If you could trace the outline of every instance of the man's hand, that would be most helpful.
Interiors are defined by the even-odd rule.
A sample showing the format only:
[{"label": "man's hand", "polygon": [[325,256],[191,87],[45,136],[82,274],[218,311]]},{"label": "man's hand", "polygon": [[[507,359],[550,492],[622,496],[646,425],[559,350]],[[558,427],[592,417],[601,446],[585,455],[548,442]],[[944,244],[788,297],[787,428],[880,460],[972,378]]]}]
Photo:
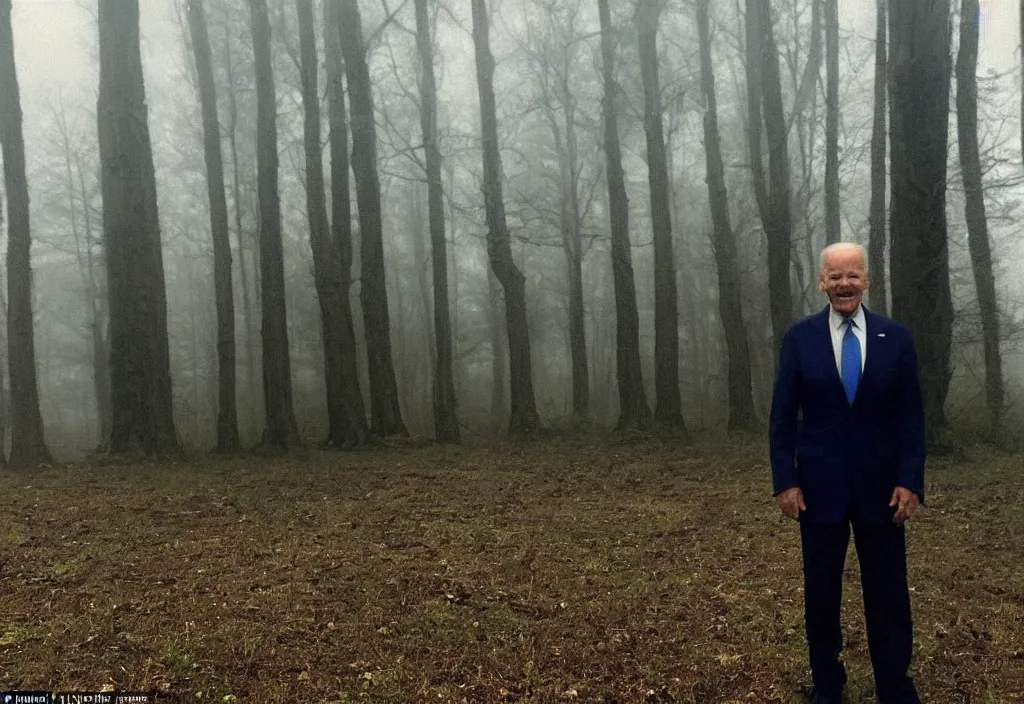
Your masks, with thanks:
[{"label": "man's hand", "polygon": [[897,508],[892,521],[897,525],[902,526],[906,520],[910,518],[918,507],[920,500],[916,493],[903,487],[897,486],[894,490],[889,506]]},{"label": "man's hand", "polygon": [[800,511],[805,511],[806,507],[800,487],[793,487],[780,492],[776,497],[777,503],[783,514],[794,520],[799,520],[799,515]]}]

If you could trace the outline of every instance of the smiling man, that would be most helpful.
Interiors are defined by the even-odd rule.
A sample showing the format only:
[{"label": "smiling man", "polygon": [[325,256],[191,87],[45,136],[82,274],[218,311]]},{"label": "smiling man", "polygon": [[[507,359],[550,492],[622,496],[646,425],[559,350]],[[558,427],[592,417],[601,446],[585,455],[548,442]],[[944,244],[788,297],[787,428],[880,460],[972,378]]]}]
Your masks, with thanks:
[{"label": "smiling man", "polygon": [[859,244],[841,243],[829,246],[822,252],[818,286],[830,303],[819,313],[794,324],[783,338],[773,397],[770,427],[770,450],[774,495],[782,513],[800,522],[804,577],[806,634],[814,686],[806,700],[815,704],[840,704],[847,676],[840,658],[842,639],[840,616],[842,580],[851,527],[860,564],[869,650],[880,704],[919,704],[919,698],[909,672],[913,636],[906,564],[904,524],[923,499],[924,423],[915,349],[909,329],[868,311],[861,303],[869,284],[866,252]]}]

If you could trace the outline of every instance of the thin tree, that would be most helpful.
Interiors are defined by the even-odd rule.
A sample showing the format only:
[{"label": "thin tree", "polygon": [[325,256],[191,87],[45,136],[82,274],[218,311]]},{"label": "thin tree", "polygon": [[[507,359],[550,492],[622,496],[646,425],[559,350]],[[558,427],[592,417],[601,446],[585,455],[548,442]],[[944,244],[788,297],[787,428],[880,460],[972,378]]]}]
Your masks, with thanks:
[{"label": "thin tree", "polygon": [[435,436],[439,442],[458,442],[460,438],[453,372],[453,345],[448,290],[447,250],[446,245],[441,153],[438,146],[436,85],[433,62],[434,52],[429,23],[427,0],[415,0],[416,35],[420,64],[420,116],[424,147],[427,184],[427,198],[433,281],[433,315],[436,352],[433,397]]},{"label": "thin tree", "polygon": [[8,276],[8,355],[11,383],[11,467],[30,466],[49,461],[50,455],[45,442],[39,402],[36,369],[32,306],[31,237],[29,199],[19,88],[17,78],[11,20],[12,0],[0,0],[0,146],[3,155],[4,181],[7,198],[9,239],[7,256]]},{"label": "thin tree", "polygon": [[754,410],[750,356],[745,323],[742,316],[742,298],[738,273],[736,243],[729,219],[729,209],[718,123],[716,91],[712,57],[708,0],[697,0],[697,18],[701,67],[701,83],[705,101],[704,134],[708,186],[713,226],[713,247],[717,267],[719,290],[719,310],[725,334],[728,362],[729,430],[754,430],[757,426],[757,418]]},{"label": "thin tree", "polygon": [[960,20],[960,47],[956,64],[957,92],[956,97],[959,152],[965,195],[965,210],[968,234],[968,242],[980,310],[985,366],[986,396],[992,438],[997,437],[1000,428],[1004,391],[1000,348],[999,315],[984,199],[983,180],[979,152],[977,71],[979,32],[979,0],[962,0]]},{"label": "thin tree", "polygon": [[286,313],[280,204],[278,190],[277,107],[271,56],[271,31],[268,17],[266,0],[250,0],[257,100],[257,185],[259,206],[260,282],[262,317],[263,378],[266,421],[263,442],[267,447],[286,448],[298,443],[298,433],[293,411],[289,345]]},{"label": "thin tree", "polygon": [[340,291],[343,295],[336,301],[332,315],[338,316],[335,333],[340,347],[340,368],[343,418],[341,432],[345,446],[353,447],[365,444],[369,432],[366,419],[364,401],[360,386],[357,354],[350,295],[351,291],[352,251],[352,227],[349,173],[350,169],[347,117],[345,102],[344,73],[340,47],[340,0],[329,0],[325,4],[325,44],[331,174],[331,244],[336,252]]},{"label": "thin tree", "polygon": [[874,311],[882,315],[888,315],[888,299],[885,254],[887,242],[886,221],[886,160],[887,144],[886,121],[887,87],[887,39],[886,0],[876,0],[876,33],[873,119],[871,145],[871,192],[869,210],[869,270],[872,284],[869,290],[869,300]]},{"label": "thin tree", "polygon": [[839,149],[838,145],[840,112],[839,101],[839,0],[824,0],[825,17],[826,75],[826,145],[825,190],[826,244],[838,243],[841,238],[840,203],[839,192]]},{"label": "thin tree", "polygon": [[681,409],[679,378],[678,300],[671,220],[670,188],[665,145],[656,40],[659,16],[664,6],[662,0],[640,0],[637,6],[636,20],[638,32],[639,58],[644,95],[644,126],[646,139],[650,205],[654,245],[655,339],[655,382],[656,400],[654,419],[663,427],[685,430]]},{"label": "thin tree", "polygon": [[352,152],[352,166],[355,177],[361,241],[360,256],[361,269],[360,294],[368,353],[371,408],[371,431],[380,436],[407,434],[402,418],[393,362],[383,243],[381,192],[377,169],[376,130],[372,89],[357,0],[341,0],[340,41],[345,63],[351,112]]},{"label": "thin tree", "polygon": [[244,347],[246,357],[247,385],[250,400],[254,401],[257,397],[257,386],[255,348],[253,337],[254,323],[252,296],[250,291],[249,276],[243,224],[241,183],[238,145],[239,115],[236,78],[232,54],[231,29],[225,28],[224,65],[228,86],[227,95],[228,105],[227,136],[231,155],[232,175],[232,201],[239,269],[239,281],[242,293],[242,307],[245,324]]},{"label": "thin tree", "polygon": [[187,14],[197,74],[203,125],[204,145],[213,246],[215,301],[217,320],[218,386],[217,449],[222,452],[236,451],[239,447],[236,394],[236,352],[232,263],[220,128],[217,112],[217,99],[205,13],[202,0],[188,0]]},{"label": "thin tree", "polygon": [[[792,321],[793,309],[790,281],[792,227],[790,170],[787,131],[783,108],[778,56],[771,15],[770,0],[746,0],[745,25],[745,64],[748,110],[747,132],[749,156],[756,199],[767,241],[769,286],[769,304],[775,350],[779,349],[784,334]],[[767,134],[769,166],[767,178],[764,170],[762,131]]]},{"label": "thin tree", "polygon": [[509,433],[514,434],[529,434],[539,429],[532,376],[532,366],[525,291],[525,278],[513,258],[502,193],[502,180],[493,79],[494,63],[489,40],[489,22],[485,0],[472,0],[473,35],[481,117],[483,170],[483,188],[488,229],[487,246],[491,267],[503,288],[509,353],[509,377],[511,392],[511,411],[509,419]]},{"label": "thin tree", "polygon": [[629,206],[622,160],[617,117],[619,89],[615,79],[615,54],[608,0],[598,0],[601,35],[603,94],[602,106],[611,235],[611,252],[616,318],[616,372],[620,410],[617,429],[647,426],[651,413],[643,383],[639,338],[639,324],[629,231]]},{"label": "thin tree", "polygon": [[949,98],[951,70],[950,45],[951,32],[948,0],[917,0],[916,2],[889,2],[890,57],[889,76],[891,154],[891,189],[890,212],[892,312],[895,318],[909,325],[916,342],[929,443],[937,442],[940,430],[946,425],[944,406],[950,379],[950,356],[953,314],[950,286],[946,210]]},{"label": "thin tree", "polygon": [[99,0],[98,11],[100,72],[97,116],[101,163],[103,203],[103,230],[106,255],[110,320],[110,356],[112,409],[110,451],[116,453],[139,447],[150,455],[180,452],[174,424],[167,327],[167,307],[154,167],[148,122],[139,39],[139,0]]}]

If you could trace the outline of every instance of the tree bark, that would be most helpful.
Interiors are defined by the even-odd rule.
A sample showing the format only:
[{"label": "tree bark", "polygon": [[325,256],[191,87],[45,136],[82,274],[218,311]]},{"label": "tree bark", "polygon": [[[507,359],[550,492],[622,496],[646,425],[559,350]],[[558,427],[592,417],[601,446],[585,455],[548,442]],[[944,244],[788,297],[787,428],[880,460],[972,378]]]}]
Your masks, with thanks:
[{"label": "tree bark", "polygon": [[11,467],[24,467],[49,462],[50,455],[45,442],[38,395],[32,306],[31,235],[28,187],[19,89],[16,70],[11,20],[12,0],[0,0],[0,146],[3,155],[4,181],[7,198],[9,236],[7,257],[8,275],[8,358],[11,382]]},{"label": "tree bark", "polygon": [[[770,11],[770,0],[746,0],[745,26],[746,30],[746,73],[749,117],[748,126],[748,142],[755,194],[767,241],[769,284],[769,304],[776,355],[782,339],[792,321],[793,309],[790,279],[792,224],[790,197],[790,170],[786,124],[783,109],[778,55]],[[767,133],[769,164],[767,180],[764,172],[762,146],[762,125]]]},{"label": "tree bark", "polygon": [[299,440],[293,409],[289,343],[286,312],[280,204],[278,190],[277,108],[271,54],[271,31],[268,17],[266,0],[250,0],[257,100],[257,169],[259,212],[260,276],[264,401],[266,420],[263,441],[265,446],[284,449],[296,445]]},{"label": "tree bark", "polygon": [[717,267],[719,290],[719,310],[725,334],[728,359],[728,393],[729,407],[728,430],[754,430],[758,425],[753,403],[752,378],[747,332],[742,315],[742,298],[737,265],[736,243],[729,219],[729,207],[720,142],[717,112],[717,99],[713,67],[709,22],[709,0],[697,0],[697,14],[701,67],[701,81],[705,101],[704,134],[707,170],[707,180],[713,225],[713,246]]},{"label": "tree bark", "polygon": [[253,338],[254,323],[243,224],[239,157],[237,144],[238,140],[238,110],[233,62],[231,52],[230,31],[226,31],[225,40],[225,66],[228,82],[228,136],[231,153],[232,167],[232,194],[236,241],[245,325],[244,347],[246,356],[247,384],[250,401],[254,403],[257,396],[255,346]]},{"label": "tree bark", "polygon": [[871,145],[871,191],[869,211],[869,270],[871,285],[869,292],[870,303],[875,312],[887,317],[889,308],[885,256],[887,242],[886,221],[886,161],[887,145],[886,122],[887,90],[887,31],[886,10],[887,0],[877,0],[874,94],[874,109]]},{"label": "tree bark", "polygon": [[325,4],[325,43],[330,140],[331,182],[331,246],[338,256],[337,266],[342,296],[336,303],[337,331],[340,347],[339,357],[343,413],[342,434],[346,447],[358,446],[366,443],[369,431],[366,420],[365,405],[360,385],[358,360],[351,302],[352,236],[347,115],[345,103],[344,70],[340,47],[340,0],[328,0]]},{"label": "tree bark", "polygon": [[824,0],[825,12],[826,76],[826,151],[825,186],[826,245],[841,241],[840,201],[839,194],[839,151],[838,144],[840,111],[839,104],[839,21],[838,10],[839,0]]},{"label": "tree bark", "polygon": [[421,93],[420,116],[425,152],[428,210],[433,281],[433,309],[435,344],[436,349],[433,397],[435,436],[439,442],[457,443],[460,439],[453,371],[453,349],[448,287],[448,275],[441,154],[438,146],[436,85],[433,64],[434,52],[429,23],[427,0],[415,0],[417,42],[421,74]]},{"label": "tree bark", "polygon": [[238,431],[236,393],[236,353],[232,262],[219,120],[217,113],[217,100],[205,14],[201,0],[189,0],[187,7],[188,20],[198,79],[202,115],[214,261],[214,280],[217,323],[218,383],[217,447],[220,452],[236,451],[240,447]]},{"label": "tree bark", "polygon": [[948,0],[919,0],[915,2],[889,2],[890,56],[889,75],[891,159],[891,203],[890,207],[892,307],[894,317],[909,326],[917,343],[928,440],[934,444],[946,422],[944,407],[950,379],[950,356],[953,314],[949,273],[946,206],[950,73],[950,16]]},{"label": "tree bark", "polygon": [[100,0],[98,7],[100,69],[98,107],[98,129],[102,169],[103,223],[110,308],[110,346],[112,413],[110,452],[119,453],[138,446],[148,454],[180,453],[174,425],[167,328],[167,308],[154,168],[149,131],[139,40],[139,0]]},{"label": "tree bark", "polygon": [[681,409],[681,398],[679,384],[679,347],[677,286],[672,234],[669,182],[663,125],[656,41],[658,18],[662,9],[661,0],[641,0],[637,10],[639,57],[644,94],[644,125],[646,138],[648,173],[654,246],[655,326],[655,377],[656,399],[654,418],[663,427],[685,430]]},{"label": "tree bark", "polygon": [[616,429],[644,427],[650,422],[651,413],[643,383],[640,353],[638,313],[629,234],[629,209],[617,122],[617,97],[619,92],[615,79],[615,56],[608,0],[598,0],[601,29],[602,69],[604,94],[602,104],[611,236],[611,249],[616,319],[616,372],[620,410]]},{"label": "tree bark", "polygon": [[483,187],[488,228],[487,247],[492,270],[503,287],[509,350],[509,370],[511,393],[511,411],[509,421],[509,432],[516,435],[532,433],[539,429],[539,419],[536,408],[532,376],[532,366],[525,291],[525,278],[514,261],[502,194],[502,181],[493,80],[494,62],[489,43],[489,22],[485,0],[472,0],[473,33],[477,79],[480,102],[483,151]]},{"label": "tree bark", "polygon": [[341,0],[340,41],[344,57],[350,98],[352,139],[352,166],[355,177],[360,228],[361,298],[368,355],[371,404],[371,431],[380,436],[407,434],[401,413],[393,363],[383,243],[381,194],[377,168],[376,131],[372,89],[357,0]]},{"label": "tree bark", "polygon": [[956,98],[959,151],[965,194],[965,210],[968,233],[968,242],[980,310],[985,366],[986,396],[992,439],[996,438],[999,432],[1003,407],[1004,391],[1000,348],[999,315],[985,207],[982,172],[979,154],[977,72],[979,34],[979,0],[962,0],[960,22],[960,47],[956,64],[957,92]]},{"label": "tree bark", "polygon": [[313,16],[313,0],[297,0],[301,83],[304,114],[304,137],[307,208],[310,241],[314,267],[314,280],[321,312],[322,339],[325,369],[325,386],[329,428],[327,442],[329,446],[342,447],[361,443],[363,439],[358,429],[348,428],[349,414],[346,409],[346,392],[343,374],[345,350],[343,309],[348,307],[348,282],[342,270],[340,250],[329,232],[321,148],[321,125],[318,86],[318,63]]}]

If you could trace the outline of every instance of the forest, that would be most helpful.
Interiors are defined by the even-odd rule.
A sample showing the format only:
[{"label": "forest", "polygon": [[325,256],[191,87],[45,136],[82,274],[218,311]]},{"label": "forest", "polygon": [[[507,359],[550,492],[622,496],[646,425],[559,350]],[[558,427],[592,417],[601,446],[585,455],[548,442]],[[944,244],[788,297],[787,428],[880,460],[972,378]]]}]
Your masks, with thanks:
[{"label": "forest", "polygon": [[[819,289],[820,251],[838,241],[863,244],[868,256],[867,308],[909,327],[915,344],[929,454],[928,503],[913,526],[909,559],[920,639],[915,662],[925,702],[1024,701],[1024,520],[1024,287],[1018,222],[1024,190],[1024,10],[990,0],[212,0],[0,0],[0,351],[0,491],[9,507],[0,535],[0,688],[145,689],[175,701],[756,701],[788,703],[803,679],[798,544],[772,502],[766,440],[778,356],[785,331],[829,303]],[[854,701],[873,701],[863,629],[850,638]]]}]

